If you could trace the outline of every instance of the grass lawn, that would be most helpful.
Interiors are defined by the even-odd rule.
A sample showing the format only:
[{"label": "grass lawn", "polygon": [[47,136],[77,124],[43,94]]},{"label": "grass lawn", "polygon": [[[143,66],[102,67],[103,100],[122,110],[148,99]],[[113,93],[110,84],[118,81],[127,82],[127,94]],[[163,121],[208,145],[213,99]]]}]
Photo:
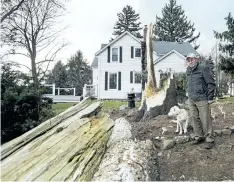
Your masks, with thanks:
[{"label": "grass lawn", "polygon": [[[120,101],[114,100],[112,101],[101,101],[103,102],[103,106],[102,110],[105,112],[106,112],[110,109],[119,109],[120,106],[124,105],[128,105],[128,102],[126,101]],[[56,103],[55,105],[54,103],[52,107],[55,112],[56,116],[57,115],[64,111],[75,104],[78,104],[76,103]],[[140,107],[140,102],[136,102],[136,107]]]},{"label": "grass lawn", "polygon": [[75,104],[78,104],[76,103],[56,103],[55,105],[54,103],[52,107],[56,114],[57,115],[64,111]]},{"label": "grass lawn", "polygon": [[226,102],[234,104],[234,97],[226,97],[223,99],[219,99],[218,102],[225,103]]},{"label": "grass lawn", "polygon": [[[128,105],[128,102],[126,101],[121,101],[113,100],[111,101],[101,101],[103,102],[103,106],[102,110],[105,112],[106,112],[110,109],[119,109],[120,106],[124,105]],[[78,104],[76,103],[56,103],[55,105],[54,103],[52,107],[55,112],[56,116],[57,115],[64,111],[75,104]],[[217,100],[219,101],[217,102],[224,103],[226,102],[234,104],[234,97],[228,97],[226,98]],[[136,102],[136,107],[140,107],[140,102]]]},{"label": "grass lawn", "polygon": [[[108,111],[110,109],[119,109],[120,106],[124,105],[128,105],[128,102],[126,101],[121,101],[114,100],[110,101],[103,101],[103,108],[102,108],[104,112]],[[140,102],[136,102],[136,107],[140,107]]]}]

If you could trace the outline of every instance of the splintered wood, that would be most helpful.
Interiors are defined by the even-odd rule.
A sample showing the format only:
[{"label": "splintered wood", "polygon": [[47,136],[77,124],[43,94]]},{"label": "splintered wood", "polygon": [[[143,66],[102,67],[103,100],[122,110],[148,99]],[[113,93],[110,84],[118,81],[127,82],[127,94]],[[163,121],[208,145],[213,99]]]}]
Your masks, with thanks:
[{"label": "splintered wood", "polygon": [[47,121],[33,130],[16,139],[9,142],[2,146],[2,155],[4,155],[1,162],[1,181],[57,181],[72,180],[87,181],[91,180],[100,163],[105,152],[107,143],[111,134],[114,123],[107,115],[103,114],[94,117],[101,108],[101,103],[97,102],[91,103],[89,99],[75,106],[49,121]]},{"label": "splintered wood", "polygon": [[[141,105],[135,118],[133,119],[136,121],[147,121],[159,115],[164,115],[168,113],[171,107],[177,105],[177,96],[175,88],[175,80],[173,79],[173,75],[171,71],[170,75],[171,76],[164,80],[163,82],[163,86],[159,88],[157,88],[157,86],[156,81],[160,81],[161,80],[156,80],[154,67],[153,52],[153,27],[152,23],[148,26],[147,31],[146,43],[147,61],[147,69],[148,77],[147,82],[145,86],[145,90],[143,90],[142,95]],[[144,60],[142,60],[142,63],[144,63]],[[142,49],[143,53],[144,49]],[[144,47],[143,45],[142,48]]]},{"label": "splintered wood", "polygon": [[148,77],[146,86],[145,90],[146,98],[147,98],[153,95],[157,92],[158,89],[157,89],[155,73],[154,67],[153,54],[153,47],[152,43],[153,33],[153,27],[152,22],[148,27],[146,42],[147,60],[147,67]]},{"label": "splintered wood", "polygon": [[143,92],[143,95],[140,109],[145,108],[148,112],[151,107],[159,106],[157,105],[162,105],[164,100],[165,100],[166,94],[166,90],[169,86],[170,85],[166,84],[166,89],[160,89],[160,91],[157,87],[155,73],[154,67],[153,52],[153,46],[152,42],[153,34],[153,27],[152,23],[148,26],[147,33],[146,42],[147,60],[147,67],[148,77],[145,89]]}]

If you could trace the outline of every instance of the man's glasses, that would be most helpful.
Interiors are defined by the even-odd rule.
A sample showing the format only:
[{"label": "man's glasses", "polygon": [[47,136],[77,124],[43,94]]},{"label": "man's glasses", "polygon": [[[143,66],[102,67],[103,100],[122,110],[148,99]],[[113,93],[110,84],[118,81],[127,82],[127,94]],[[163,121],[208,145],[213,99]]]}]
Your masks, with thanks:
[{"label": "man's glasses", "polygon": [[187,62],[191,62],[195,59],[191,58],[187,58],[186,62],[187,60]]}]

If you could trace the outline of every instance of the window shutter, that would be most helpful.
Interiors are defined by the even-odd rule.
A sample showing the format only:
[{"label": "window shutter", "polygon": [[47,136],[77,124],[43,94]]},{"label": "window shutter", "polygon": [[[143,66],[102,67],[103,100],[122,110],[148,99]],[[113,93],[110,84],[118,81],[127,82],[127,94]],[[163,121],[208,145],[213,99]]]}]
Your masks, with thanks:
[{"label": "window shutter", "polygon": [[108,72],[105,72],[105,90],[108,90]]},{"label": "window shutter", "polygon": [[107,58],[107,62],[110,63],[110,45],[107,49],[108,51]]},{"label": "window shutter", "polygon": [[131,58],[135,57],[134,56],[134,48],[135,47],[131,46]]},{"label": "window shutter", "polygon": [[121,72],[118,72],[118,90],[121,90]]},{"label": "window shutter", "polygon": [[130,71],[130,83],[133,83],[133,71]]},{"label": "window shutter", "polygon": [[122,63],[122,46],[120,46],[120,63]]}]

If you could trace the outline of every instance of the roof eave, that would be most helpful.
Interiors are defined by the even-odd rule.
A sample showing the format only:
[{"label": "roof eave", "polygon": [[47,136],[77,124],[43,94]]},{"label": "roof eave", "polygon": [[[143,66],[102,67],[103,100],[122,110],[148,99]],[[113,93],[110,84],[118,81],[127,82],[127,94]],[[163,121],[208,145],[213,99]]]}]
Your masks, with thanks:
[{"label": "roof eave", "polygon": [[177,51],[173,49],[173,50],[169,52],[166,54],[165,54],[161,57],[154,61],[154,65],[158,63],[162,60],[164,59],[171,54],[174,53],[181,57],[181,58],[185,59],[185,56],[180,53]]},{"label": "roof eave", "polygon": [[130,35],[130,36],[138,42],[141,43],[141,41],[136,37],[129,32],[127,31],[125,31],[125,32],[121,34],[121,35],[117,37],[112,41],[100,50],[94,54],[96,55],[94,56],[97,56],[106,49],[106,48],[114,43],[120,39],[126,34]]}]

